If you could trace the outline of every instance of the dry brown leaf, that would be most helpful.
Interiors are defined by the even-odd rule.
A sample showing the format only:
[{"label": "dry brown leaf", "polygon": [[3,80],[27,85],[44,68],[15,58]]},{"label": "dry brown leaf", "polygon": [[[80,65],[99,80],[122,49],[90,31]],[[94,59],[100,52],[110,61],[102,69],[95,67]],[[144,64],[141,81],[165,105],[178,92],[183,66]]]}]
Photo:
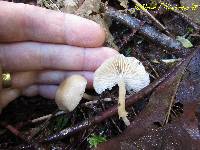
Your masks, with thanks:
[{"label": "dry brown leaf", "polygon": [[76,12],[76,14],[83,17],[88,18],[90,19],[90,15],[93,13],[100,13],[101,0],[85,0],[84,2],[79,8]]},{"label": "dry brown leaf", "polygon": [[60,11],[60,3],[55,3],[54,1],[50,0],[37,0],[37,4],[38,6],[47,8],[53,10]]},{"label": "dry brown leaf", "polygon": [[121,3],[119,4],[126,9],[128,9],[128,0],[117,0]]}]

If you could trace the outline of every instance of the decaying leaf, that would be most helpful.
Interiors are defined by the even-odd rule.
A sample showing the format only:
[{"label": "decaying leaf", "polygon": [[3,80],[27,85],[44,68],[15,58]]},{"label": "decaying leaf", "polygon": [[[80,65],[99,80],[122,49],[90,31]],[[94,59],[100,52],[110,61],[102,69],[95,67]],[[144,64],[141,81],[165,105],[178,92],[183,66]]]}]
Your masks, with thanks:
[{"label": "decaying leaf", "polygon": [[200,104],[200,97],[200,51],[198,51],[197,55],[194,56],[191,61],[187,68],[187,72],[185,73],[178,89],[178,91],[176,95],[176,101],[183,104],[183,110],[184,112],[182,116],[177,120],[177,124],[181,124],[185,130],[189,133],[190,136],[193,140],[193,142],[198,143],[200,143],[200,133],[199,129],[200,125]]},{"label": "decaying leaf", "polygon": [[126,141],[122,142],[120,149],[132,150],[126,147],[122,144],[125,143],[131,145],[135,147],[135,149],[142,149],[146,150],[159,149],[169,149],[173,150],[178,149],[190,149],[192,145],[192,141],[189,135],[185,129],[180,126],[176,125],[168,125],[163,128],[154,129],[150,129],[146,132],[145,132],[143,136],[142,136],[136,140],[132,141],[133,140],[129,139]]},{"label": "decaying leaf", "polygon": [[181,82],[177,92],[176,97],[177,102],[179,102],[185,104],[193,102],[198,101],[200,97],[200,63],[200,51],[198,51],[197,55],[194,56],[191,61],[187,68],[187,72],[184,74],[183,79]]},{"label": "decaying leaf", "polygon": [[60,7],[62,4],[61,5],[60,0],[58,3],[54,2],[51,0],[37,0],[37,5],[43,7],[54,10],[59,11],[60,11]]}]

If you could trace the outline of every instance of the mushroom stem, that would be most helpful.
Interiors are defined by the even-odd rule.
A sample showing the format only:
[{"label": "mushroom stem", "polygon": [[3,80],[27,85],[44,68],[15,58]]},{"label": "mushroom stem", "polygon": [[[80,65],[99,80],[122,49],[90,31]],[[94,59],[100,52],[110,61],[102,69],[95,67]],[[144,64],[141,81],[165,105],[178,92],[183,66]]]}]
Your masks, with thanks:
[{"label": "mushroom stem", "polygon": [[128,114],[125,109],[125,97],[126,93],[125,84],[123,79],[121,79],[118,83],[119,89],[119,93],[118,108],[118,112],[119,118],[123,118],[122,119],[127,126],[130,125],[130,122],[127,117]]}]

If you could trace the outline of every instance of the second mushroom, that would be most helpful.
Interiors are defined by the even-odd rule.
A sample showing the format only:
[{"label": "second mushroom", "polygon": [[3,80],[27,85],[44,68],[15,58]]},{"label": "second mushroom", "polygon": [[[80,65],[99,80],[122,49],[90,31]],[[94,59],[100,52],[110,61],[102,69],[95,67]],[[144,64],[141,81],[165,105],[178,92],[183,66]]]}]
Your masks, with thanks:
[{"label": "second mushroom", "polygon": [[81,100],[84,94],[86,88],[87,82],[87,81],[83,76],[79,75],[73,75],[67,78],[63,81],[62,82],[58,88],[56,93],[55,100],[56,104],[58,105],[59,109],[63,110],[67,112],[70,112],[74,110],[77,106]]},{"label": "second mushroom", "polygon": [[150,82],[149,74],[146,71],[144,67],[140,61],[133,57],[125,57],[124,55],[120,54],[108,59],[95,71],[93,84],[95,91],[99,94],[100,94],[107,89],[111,90],[116,84],[119,86],[119,91],[118,108],[118,112],[119,118],[122,118],[125,124],[129,126],[130,122],[127,118],[128,113],[126,112],[125,107],[125,100],[126,90],[129,92],[137,92],[149,84]]}]

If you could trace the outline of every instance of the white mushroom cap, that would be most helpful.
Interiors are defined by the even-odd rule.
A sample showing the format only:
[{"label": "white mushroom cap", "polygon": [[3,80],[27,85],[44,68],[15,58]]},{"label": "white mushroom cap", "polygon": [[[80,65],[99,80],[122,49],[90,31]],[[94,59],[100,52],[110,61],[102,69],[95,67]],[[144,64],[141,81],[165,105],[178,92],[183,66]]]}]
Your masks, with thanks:
[{"label": "white mushroom cap", "polygon": [[100,94],[107,89],[111,90],[113,86],[115,86],[122,79],[124,80],[126,87],[127,91],[129,92],[134,91],[132,92],[137,92],[146,86],[150,83],[149,75],[140,61],[133,57],[125,57],[124,55],[120,54],[106,60],[99,68],[95,71],[93,84],[95,91],[99,94]]},{"label": "white mushroom cap", "polygon": [[56,93],[55,99],[57,106],[58,104],[59,109],[66,111],[73,111],[79,103],[82,98],[85,91],[86,86],[87,84],[87,80],[83,77],[80,75],[72,75],[63,81],[58,88],[57,92]]}]

